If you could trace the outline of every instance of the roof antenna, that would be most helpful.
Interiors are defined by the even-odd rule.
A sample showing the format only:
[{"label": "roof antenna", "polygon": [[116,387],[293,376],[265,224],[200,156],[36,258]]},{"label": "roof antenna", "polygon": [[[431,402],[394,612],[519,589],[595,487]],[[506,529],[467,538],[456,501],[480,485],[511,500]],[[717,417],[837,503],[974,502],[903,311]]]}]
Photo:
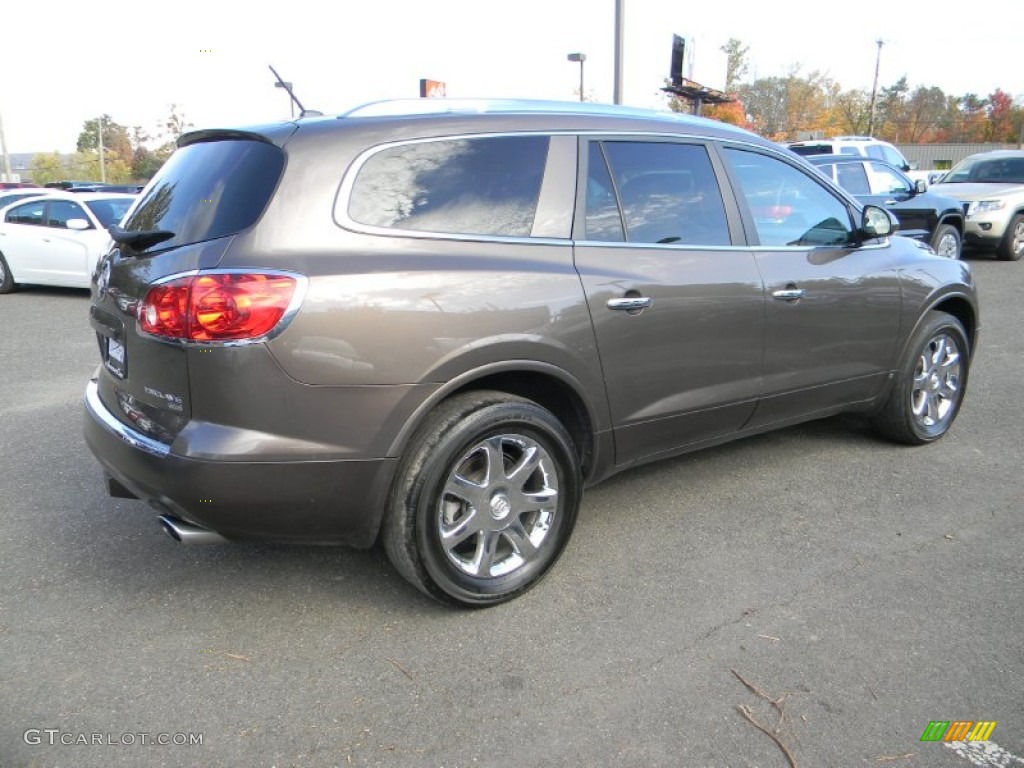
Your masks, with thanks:
[{"label": "roof antenna", "polygon": [[306,110],[293,92],[291,83],[284,81],[272,65],[268,65],[271,71],[275,77],[277,82],[277,86],[284,88],[287,92],[294,105],[298,107],[300,111],[299,118],[321,116],[324,113],[314,110]]}]

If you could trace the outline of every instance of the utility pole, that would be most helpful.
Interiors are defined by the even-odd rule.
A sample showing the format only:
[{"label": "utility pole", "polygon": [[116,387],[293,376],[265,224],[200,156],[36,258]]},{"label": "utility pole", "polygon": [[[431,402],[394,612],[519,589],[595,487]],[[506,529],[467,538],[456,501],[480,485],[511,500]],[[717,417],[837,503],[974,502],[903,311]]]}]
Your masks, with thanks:
[{"label": "utility pole", "polygon": [[101,182],[106,184],[103,137],[103,120],[101,115],[97,120],[98,124],[98,138],[99,156],[101,176]]},{"label": "utility pole", "polygon": [[881,50],[884,42],[881,38],[876,41],[877,47],[876,64],[869,111],[868,135],[873,137],[877,94]]},{"label": "utility pole", "polygon": [[624,0],[615,0],[614,70],[613,104],[621,105],[623,100],[624,36]]},{"label": "utility pole", "polygon": [[13,181],[13,176],[3,128],[2,117],[0,117],[0,152],[2,152],[3,162],[3,170],[5,175],[6,181],[10,182]]}]

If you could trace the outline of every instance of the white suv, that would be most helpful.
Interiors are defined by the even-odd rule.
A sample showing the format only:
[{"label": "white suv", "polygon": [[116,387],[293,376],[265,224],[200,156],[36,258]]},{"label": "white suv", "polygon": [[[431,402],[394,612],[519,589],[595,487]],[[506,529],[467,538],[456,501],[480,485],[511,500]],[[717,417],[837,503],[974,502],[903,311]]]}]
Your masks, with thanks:
[{"label": "white suv", "polygon": [[882,160],[905,172],[911,170],[911,166],[903,155],[890,143],[870,137],[860,136],[839,136],[828,139],[793,142],[785,144],[789,149],[800,155],[837,154],[869,157]]}]

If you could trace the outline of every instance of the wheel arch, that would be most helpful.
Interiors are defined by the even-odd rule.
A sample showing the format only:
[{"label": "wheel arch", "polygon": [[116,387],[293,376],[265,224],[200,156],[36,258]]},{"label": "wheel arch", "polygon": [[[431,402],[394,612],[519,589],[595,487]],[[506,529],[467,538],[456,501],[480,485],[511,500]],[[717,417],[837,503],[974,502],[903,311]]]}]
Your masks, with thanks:
[{"label": "wheel arch", "polygon": [[956,317],[964,328],[970,346],[969,353],[973,359],[979,325],[976,309],[972,303],[962,296],[954,295],[944,297],[927,308],[918,321],[917,326],[921,323],[927,311],[941,311]]},{"label": "wheel arch", "polygon": [[429,414],[442,403],[454,396],[471,391],[487,390],[503,392],[528,399],[549,410],[563,425],[572,439],[578,454],[584,480],[592,476],[604,460],[597,436],[603,431],[601,416],[589,406],[583,385],[569,373],[551,364],[534,361],[504,361],[469,371],[439,387],[416,411],[392,443],[388,455],[402,456],[412,438]]},{"label": "wheel arch", "polygon": [[940,216],[938,222],[937,227],[942,225],[947,224],[956,228],[962,238],[964,231],[964,217],[958,212],[947,211]]}]

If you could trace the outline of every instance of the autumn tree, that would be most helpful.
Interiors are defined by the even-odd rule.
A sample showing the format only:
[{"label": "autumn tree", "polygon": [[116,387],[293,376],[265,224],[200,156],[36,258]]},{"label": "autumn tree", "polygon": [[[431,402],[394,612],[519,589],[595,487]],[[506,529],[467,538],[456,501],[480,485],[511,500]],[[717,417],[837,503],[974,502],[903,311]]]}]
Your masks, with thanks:
[{"label": "autumn tree", "polygon": [[30,163],[31,178],[36,185],[43,185],[66,178],[63,168],[63,163],[60,153],[55,151],[51,153],[38,153],[34,155]]},{"label": "autumn tree", "polygon": [[992,142],[1009,143],[1017,140],[1021,114],[1021,109],[1014,110],[1013,98],[998,88],[988,97],[988,103],[985,111],[987,117],[986,140]]},{"label": "autumn tree", "polygon": [[727,57],[725,92],[733,93],[736,87],[749,70],[747,55],[750,47],[743,45],[741,41],[731,37],[720,49]]}]

